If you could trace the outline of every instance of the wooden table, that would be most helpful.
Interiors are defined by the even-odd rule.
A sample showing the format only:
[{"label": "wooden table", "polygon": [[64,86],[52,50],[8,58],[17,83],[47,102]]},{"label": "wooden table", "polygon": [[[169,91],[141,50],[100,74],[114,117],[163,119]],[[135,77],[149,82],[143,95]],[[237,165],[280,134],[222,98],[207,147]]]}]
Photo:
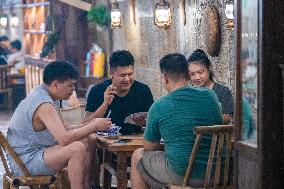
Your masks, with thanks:
[{"label": "wooden table", "polygon": [[[127,187],[127,157],[131,157],[133,152],[137,149],[143,147],[143,140],[142,135],[130,135],[128,136],[119,136],[118,138],[114,139],[107,138],[103,136],[98,136],[98,138],[97,143],[99,148],[103,149],[104,153],[103,154],[103,162],[104,174],[103,189],[107,189],[111,188],[111,179],[112,175],[117,177],[117,189],[126,189]],[[117,160],[116,171],[112,166],[112,158],[113,154],[117,154]],[[120,139],[129,139],[132,141],[125,143],[114,143],[116,142],[114,141]]]}]

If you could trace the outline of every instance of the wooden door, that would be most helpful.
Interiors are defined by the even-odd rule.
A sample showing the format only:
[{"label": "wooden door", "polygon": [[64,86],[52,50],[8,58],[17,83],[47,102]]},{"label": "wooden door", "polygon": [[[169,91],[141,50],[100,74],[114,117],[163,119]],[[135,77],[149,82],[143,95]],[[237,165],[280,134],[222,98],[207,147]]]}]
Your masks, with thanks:
[{"label": "wooden door", "polygon": [[283,180],[282,176],[284,172],[283,162],[283,92],[282,94],[283,82],[280,67],[283,67],[284,41],[284,13],[284,3],[278,0],[260,0],[256,1],[244,0],[235,0],[235,18],[236,54],[235,58],[236,68],[236,88],[235,121],[236,129],[235,133],[234,164],[234,180],[235,188],[246,189],[283,188]]}]

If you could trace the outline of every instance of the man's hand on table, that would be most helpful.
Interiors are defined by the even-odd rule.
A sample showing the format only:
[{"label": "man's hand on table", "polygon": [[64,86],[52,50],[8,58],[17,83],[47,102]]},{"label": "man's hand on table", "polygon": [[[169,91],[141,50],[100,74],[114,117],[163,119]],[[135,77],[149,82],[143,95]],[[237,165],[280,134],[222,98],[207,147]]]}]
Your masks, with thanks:
[{"label": "man's hand on table", "polygon": [[110,118],[96,118],[89,123],[93,124],[95,127],[95,131],[104,131],[108,130],[111,126],[112,123]]}]

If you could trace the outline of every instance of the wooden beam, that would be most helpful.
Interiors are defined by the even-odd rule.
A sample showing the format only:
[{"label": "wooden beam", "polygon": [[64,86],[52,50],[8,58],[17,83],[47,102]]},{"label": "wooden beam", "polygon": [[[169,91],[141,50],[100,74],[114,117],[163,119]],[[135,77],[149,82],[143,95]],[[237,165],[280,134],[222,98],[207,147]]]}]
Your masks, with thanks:
[{"label": "wooden beam", "polygon": [[81,0],[58,0],[69,5],[73,6],[77,8],[85,11],[89,11],[92,6],[92,4],[85,2]]}]

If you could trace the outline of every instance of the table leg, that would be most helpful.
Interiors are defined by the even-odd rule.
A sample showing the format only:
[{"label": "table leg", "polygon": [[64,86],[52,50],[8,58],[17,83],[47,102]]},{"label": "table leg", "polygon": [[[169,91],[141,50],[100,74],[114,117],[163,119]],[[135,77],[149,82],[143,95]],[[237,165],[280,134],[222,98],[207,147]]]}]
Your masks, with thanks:
[{"label": "table leg", "polygon": [[127,187],[127,180],[128,182],[127,175],[127,154],[122,152],[118,152],[117,157],[117,189],[126,189]]},{"label": "table leg", "polygon": [[[110,172],[108,170],[104,169],[103,174],[103,188],[105,189],[109,189],[111,188],[112,176]],[[103,156],[103,163],[106,164],[111,165],[112,161],[112,153],[111,153],[108,151],[104,149]]]},{"label": "table leg", "polygon": [[[94,186],[98,188],[100,185],[100,178],[101,168],[100,170],[101,162],[103,161],[102,157],[104,156],[102,155],[103,153],[101,149],[97,149],[94,155],[95,156],[94,159],[95,159],[94,162],[94,170],[93,175],[94,173],[93,178]],[[98,155],[98,153],[101,153],[101,156]]]}]

